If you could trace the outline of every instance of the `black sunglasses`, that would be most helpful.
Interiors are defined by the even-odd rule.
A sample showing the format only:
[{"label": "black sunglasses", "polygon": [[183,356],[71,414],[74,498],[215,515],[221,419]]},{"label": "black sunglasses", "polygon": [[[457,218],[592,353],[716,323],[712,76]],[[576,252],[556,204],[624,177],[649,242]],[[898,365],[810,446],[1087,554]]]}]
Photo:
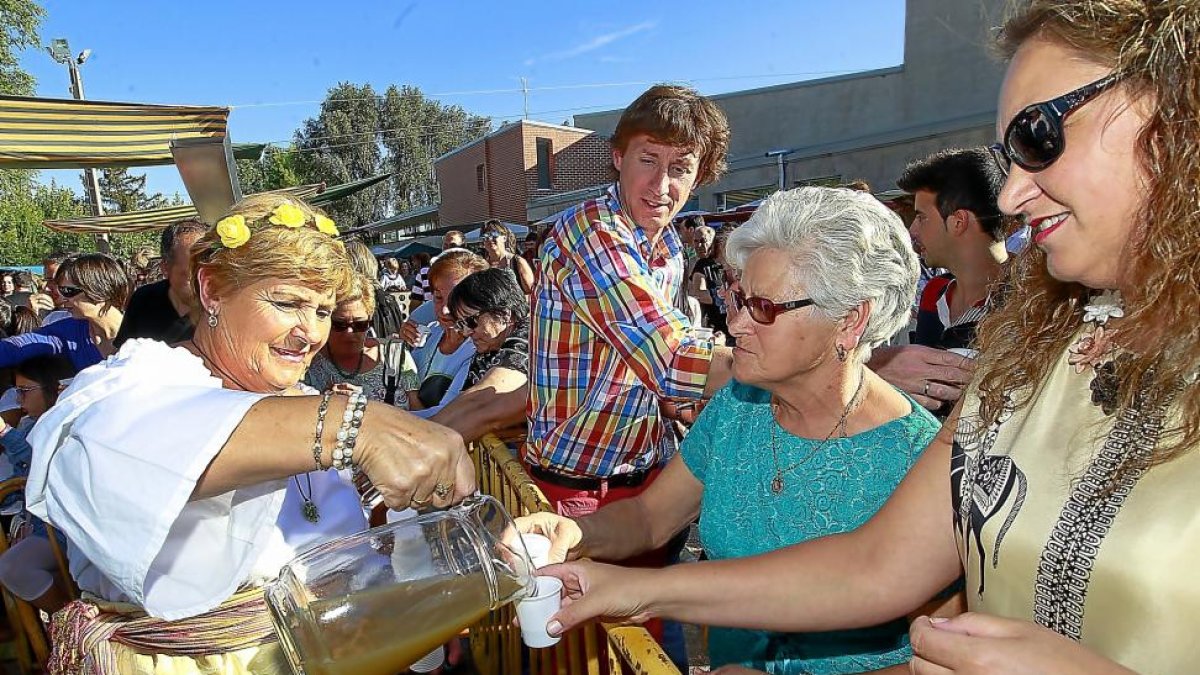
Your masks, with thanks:
[{"label": "black sunglasses", "polygon": [[331,321],[331,327],[334,332],[342,332],[365,333],[369,328],[371,323],[369,319],[348,321],[333,319]]},{"label": "black sunglasses", "polygon": [[486,312],[481,312],[476,314],[464,317],[454,322],[454,328],[461,333],[467,333],[475,330],[478,326],[481,317]]},{"label": "black sunglasses", "polygon": [[1062,155],[1066,144],[1063,123],[1070,114],[1114,85],[1120,79],[1115,73],[1048,101],[1032,104],[1015,115],[1008,125],[1003,137],[1003,143],[994,144],[989,148],[1001,169],[1006,175],[1013,163],[1030,172],[1040,171],[1048,167]]},{"label": "black sunglasses", "polygon": [[66,285],[58,285],[58,293],[65,298],[73,298],[86,292],[82,288]]},{"label": "black sunglasses", "polygon": [[779,314],[817,304],[811,299],[801,299],[780,303],[776,303],[769,299],[755,296],[747,297],[742,291],[731,286],[726,286],[726,294],[735,313],[740,312],[743,307],[747,309],[751,318],[759,324],[772,325]]}]

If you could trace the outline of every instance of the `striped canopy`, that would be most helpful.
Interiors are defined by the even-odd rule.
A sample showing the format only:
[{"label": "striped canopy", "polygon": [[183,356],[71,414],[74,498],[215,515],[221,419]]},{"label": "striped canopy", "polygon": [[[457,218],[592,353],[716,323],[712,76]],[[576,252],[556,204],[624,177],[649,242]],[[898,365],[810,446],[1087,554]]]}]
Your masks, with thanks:
[{"label": "striped canopy", "polygon": [[[191,204],[163,208],[98,216],[81,217],[67,220],[52,220],[42,221],[45,226],[60,232],[87,234],[98,233],[118,234],[157,230],[177,221],[198,216],[196,209]],[[283,189],[277,192],[287,192],[314,205],[321,206],[343,198],[388,179],[393,174],[385,173],[323,189],[323,184],[313,184]]]},{"label": "striped canopy", "polygon": [[[47,220],[42,222],[46,227],[61,232],[79,234],[120,234],[159,230],[176,221],[199,217],[196,209],[190,204],[156,209],[64,220]],[[322,186],[318,183],[279,190],[314,203]]]},{"label": "striped canopy", "polygon": [[[80,100],[0,96],[0,168],[66,168],[148,166],[174,163],[168,144],[172,138],[226,137],[229,108],[219,107],[153,105]],[[243,153],[261,152],[262,146],[249,145],[238,149]]]}]

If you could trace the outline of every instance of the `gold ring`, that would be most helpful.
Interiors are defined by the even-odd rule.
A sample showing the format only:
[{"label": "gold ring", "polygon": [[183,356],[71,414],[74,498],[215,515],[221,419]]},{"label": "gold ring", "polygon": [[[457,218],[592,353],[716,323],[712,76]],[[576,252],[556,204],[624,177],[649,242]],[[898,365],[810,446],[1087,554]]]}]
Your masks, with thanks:
[{"label": "gold ring", "polygon": [[930,380],[929,382],[928,380],[924,382],[923,394],[925,397],[929,397],[929,392]]},{"label": "gold ring", "polygon": [[430,503],[430,499],[419,500],[413,497],[410,501],[410,505],[419,508],[426,506]]},{"label": "gold ring", "polygon": [[434,495],[440,499],[444,499],[450,495],[452,490],[451,486],[439,482],[434,489]]}]

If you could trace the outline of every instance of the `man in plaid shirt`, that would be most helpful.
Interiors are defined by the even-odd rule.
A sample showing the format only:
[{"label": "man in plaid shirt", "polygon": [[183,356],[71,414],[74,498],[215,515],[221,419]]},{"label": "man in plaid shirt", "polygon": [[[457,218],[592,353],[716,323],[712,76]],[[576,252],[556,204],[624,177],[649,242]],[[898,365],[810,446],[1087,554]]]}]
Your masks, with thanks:
[{"label": "man in plaid shirt", "polygon": [[[647,488],[674,451],[675,439],[660,413],[660,399],[709,397],[729,380],[732,351],[695,337],[686,318],[673,307],[683,279],[683,246],[671,223],[697,186],[715,181],[724,168],[729,132],[725,116],[714,104],[687,87],[660,85],[650,88],[624,111],[612,139],[613,163],[620,178],[607,194],[571,208],[553,225],[542,248],[532,304],[529,433],[524,459],[530,474],[562,515],[580,517],[611,501],[634,496]],[[659,552],[641,562],[662,564],[666,557]]]}]

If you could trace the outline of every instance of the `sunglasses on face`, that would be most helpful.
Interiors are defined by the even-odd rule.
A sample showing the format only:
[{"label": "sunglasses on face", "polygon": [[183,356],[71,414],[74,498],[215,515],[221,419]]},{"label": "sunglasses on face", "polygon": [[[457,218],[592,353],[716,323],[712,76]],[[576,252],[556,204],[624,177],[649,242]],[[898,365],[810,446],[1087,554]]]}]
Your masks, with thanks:
[{"label": "sunglasses on face", "polygon": [[483,235],[482,239],[486,241],[496,241],[504,238],[505,235],[498,233],[489,233]]},{"label": "sunglasses on face", "polygon": [[738,288],[726,286],[726,296],[729,300],[734,313],[740,312],[743,307],[747,309],[751,318],[756,322],[763,325],[772,325],[779,314],[816,304],[813,299],[801,299],[780,303],[776,303],[769,299],[755,296],[748,297]]},{"label": "sunglasses on face", "polygon": [[1007,175],[1011,165],[1015,163],[1026,171],[1037,172],[1048,167],[1061,156],[1065,149],[1064,121],[1070,114],[1120,81],[1116,74],[1110,75],[1051,100],[1030,105],[1015,115],[1006,128],[1002,143],[994,144],[989,148],[1002,171]]},{"label": "sunglasses on face", "polygon": [[481,312],[470,316],[466,316],[454,322],[454,327],[459,333],[466,334],[472,332],[477,328],[480,320],[484,313]]},{"label": "sunglasses on face", "polygon": [[58,293],[65,298],[73,298],[86,292],[78,287],[66,285],[58,285]]},{"label": "sunglasses on face", "polygon": [[331,321],[331,329],[335,332],[365,333],[370,326],[370,320],[354,320],[348,321],[333,319]]}]

